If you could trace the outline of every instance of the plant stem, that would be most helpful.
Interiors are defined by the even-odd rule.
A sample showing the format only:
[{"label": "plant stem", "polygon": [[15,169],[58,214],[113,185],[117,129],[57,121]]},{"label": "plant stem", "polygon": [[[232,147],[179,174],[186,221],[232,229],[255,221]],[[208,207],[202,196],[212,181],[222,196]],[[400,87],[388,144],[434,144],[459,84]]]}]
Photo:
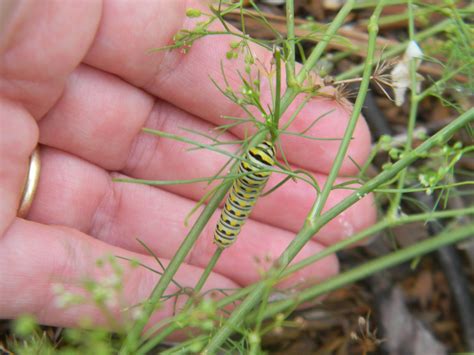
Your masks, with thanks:
[{"label": "plant stem", "polygon": [[[380,270],[392,267],[422,255],[426,254],[444,246],[456,243],[468,238],[472,238],[472,231],[474,228],[474,223],[455,230],[446,231],[433,238],[428,239],[404,249],[394,252],[390,254],[365,263],[360,266],[347,271],[323,283],[307,289],[301,292],[292,298],[285,300],[276,302],[268,305],[265,314],[265,319],[282,312],[298,303],[309,301],[317,297],[356,281],[360,280]],[[171,349],[165,353],[187,353],[187,348],[186,344],[181,344],[176,348]],[[201,336],[198,340],[205,341],[205,336]],[[252,315],[249,320],[251,321],[256,315]]]},{"label": "plant stem", "polygon": [[[385,182],[414,161],[419,158],[418,153],[425,151],[449,138],[451,134],[474,118],[474,111],[471,109],[435,135],[436,139],[429,139],[416,149],[407,153],[407,157],[403,157],[389,169],[364,185],[360,189],[322,215],[321,213],[332,186],[333,182],[326,184],[323,191],[313,207],[310,216],[294,242],[284,252],[277,263],[276,274],[280,276],[285,274],[284,269],[309,239],[316,232],[330,220],[353,204],[364,195]],[[163,294],[180,266],[191,249],[211,216],[225,196],[232,183],[230,180],[222,183],[191,229],[154,289],[148,301],[144,305],[144,316],[136,323],[127,337],[121,350],[122,355],[135,352],[141,332],[160,301]],[[310,72],[322,54],[328,43],[353,7],[355,0],[349,0],[341,10],[328,28],[323,39],[315,48],[296,78],[296,86],[289,85],[282,99],[280,115],[288,108],[294,99],[301,91],[300,85],[304,83],[309,76]],[[368,60],[364,68],[364,78],[354,110],[347,128],[337,156],[336,162],[331,170],[331,179],[337,175],[345,155],[362,105],[360,100],[365,94],[370,76],[370,67],[374,65],[373,58],[375,47],[374,33],[377,33],[377,20],[384,3],[378,4],[369,24],[370,39]],[[264,282],[256,285],[252,292],[237,309],[211,340],[207,348],[208,353],[215,352],[247,314],[261,299],[265,289]],[[443,30],[450,24],[452,20],[447,20],[418,35],[420,40]],[[251,145],[257,144],[263,140],[267,132],[258,133],[251,141]],[[403,51],[407,44],[403,44],[398,47],[391,48]],[[239,166],[239,160],[233,166],[231,173]],[[204,283],[201,278],[196,287],[202,287]],[[294,34],[287,39],[293,39],[293,56],[295,39]],[[212,269],[210,266],[209,273],[204,272],[203,277],[207,278]]]},{"label": "plant stem", "polygon": [[363,77],[353,111],[346,129],[341,143],[326,182],[322,191],[318,197],[315,204],[307,217],[307,223],[312,224],[321,214],[328,197],[332,189],[334,183],[339,173],[339,171],[345,157],[362,108],[369,85],[371,74],[372,66],[374,62],[374,57],[378,27],[377,23],[378,17],[383,8],[383,1],[382,1],[371,16],[368,28],[369,34],[369,39],[368,50]]},{"label": "plant stem", "polygon": [[355,0],[348,0],[338,13],[336,17],[334,18],[326,31],[324,36],[312,51],[310,56],[309,56],[296,77],[296,83],[288,86],[281,100],[281,108],[280,115],[282,115],[300,92],[300,86],[304,83],[313,67],[314,67],[326,48],[329,42],[341,26],[348,15],[354,6]]},{"label": "plant stem", "polygon": [[[181,328],[177,323],[172,323],[166,328],[160,331],[158,335],[154,337],[147,341],[144,345],[140,347],[136,353],[136,355],[140,355],[145,354],[152,350],[153,348],[164,340],[170,335],[176,331]],[[199,280],[194,288],[193,292],[196,296],[200,293],[205,283],[220,257],[224,249],[218,247],[210,260],[207,265]],[[186,302],[181,312],[186,312],[191,307],[193,302],[193,298],[189,297]]]},{"label": "plant stem", "polygon": [[[298,234],[297,238],[311,239],[312,235],[336,216],[358,201],[363,196],[396,176],[402,170],[422,156],[435,146],[444,144],[453,134],[466,125],[474,121],[474,109],[471,108],[434,135],[413,150],[409,152],[392,166],[362,186],[354,193],[320,216],[311,227],[307,223]],[[232,326],[240,322],[259,300],[261,295],[265,289],[266,282],[253,285],[249,290],[242,290],[220,302],[218,306],[223,306],[239,299],[249,291],[249,295],[243,302],[234,312],[227,322],[233,320],[233,323],[225,323],[208,345],[207,351],[213,352],[225,340],[232,330]],[[326,292],[326,285],[320,285],[317,290],[318,294]],[[341,279],[337,279],[331,283],[331,289],[341,284]],[[384,266],[388,260],[389,264],[391,259],[385,259],[380,265]],[[356,277],[363,277],[359,268],[356,275]],[[388,221],[389,224],[396,224],[396,221]],[[279,276],[288,274],[281,272]],[[407,221],[412,216],[407,216]],[[362,272],[366,275],[367,270]],[[352,273],[349,277],[354,277]],[[279,261],[275,264],[280,265]],[[219,334],[220,338],[216,338]],[[448,214],[448,212],[442,212]]]},{"label": "plant stem", "polygon": [[312,228],[317,230],[339,214],[355,203],[367,194],[386,182],[393,178],[402,170],[422,156],[426,152],[435,146],[444,144],[455,132],[474,121],[474,108],[471,108],[431,137],[411,151],[389,168],[361,186],[357,191],[350,195],[323,214]]},{"label": "plant stem", "polygon": [[292,299],[276,302],[269,305],[265,315],[267,318],[292,306],[295,301],[300,302],[308,301],[328,292],[361,279],[379,271],[407,261],[418,256],[426,254],[446,245],[455,243],[473,236],[472,232],[474,229],[474,222],[468,225],[455,230],[444,231],[440,235],[425,240],[402,250],[397,251],[390,254],[365,263],[360,266],[345,272],[328,280],[323,283],[305,290],[300,293]]},{"label": "plant stem", "polygon": [[[414,36],[414,41],[420,42],[435,35],[436,34],[445,30],[454,22],[450,19],[446,19],[438,24],[425,30],[420,32]],[[395,56],[402,53],[406,48],[409,42],[405,42],[392,47],[385,51],[380,57],[381,61]],[[364,69],[364,64],[360,64],[362,65],[355,66],[351,69],[342,73],[335,78],[336,81],[344,80],[355,77],[361,73]]]},{"label": "plant stem", "polygon": [[[355,203],[364,195],[382,185],[397,175],[402,170],[422,156],[425,153],[437,145],[441,145],[460,129],[474,121],[474,107],[463,114],[435,134],[398,161],[388,169],[384,171],[368,182],[361,186],[359,190],[340,202],[322,215],[310,229],[306,224],[297,235],[309,238],[324,225]],[[264,291],[268,279],[264,281],[239,291],[218,302],[218,306],[222,307],[240,299],[246,294],[250,294],[249,298],[245,299],[239,308],[244,304],[253,300],[258,301],[258,296],[260,292]],[[424,213],[420,215],[400,217],[407,222],[424,219],[427,217]],[[443,212],[435,212],[427,214],[439,218],[443,216],[450,217],[450,211]],[[398,221],[388,221],[389,225],[396,225]],[[287,276],[287,272],[281,272],[279,276]],[[306,266],[306,262],[302,261],[302,267]],[[465,212],[473,213],[471,208]],[[238,317],[244,312],[241,309]],[[370,234],[364,235],[363,238]],[[420,219],[415,217],[419,216]]]},{"label": "plant stem", "polygon": [[[224,250],[223,248],[217,248],[211,259],[209,261],[203,273],[197,283],[194,289],[194,293],[198,294],[202,289],[210,274],[217,263],[221,255]],[[192,303],[192,299],[188,299],[184,307],[185,309],[191,305]]]},{"label": "plant stem", "polygon": [[441,87],[441,85],[445,83],[455,76],[459,73],[466,69],[471,65],[472,65],[472,60],[467,63],[454,70],[451,71],[438,80],[429,87],[420,93],[419,93],[417,97],[419,101],[423,100],[425,98],[429,95],[430,95],[437,90],[436,89]]},{"label": "plant stem", "polygon": [[[419,101],[417,95],[417,85],[416,60],[421,60],[416,58],[411,58],[409,61],[410,89],[410,109],[407,128],[405,145],[403,154],[405,154],[412,149],[413,135],[415,127]],[[394,197],[391,201],[387,214],[392,218],[397,218],[398,215],[402,197],[402,191],[404,187],[406,179],[407,169],[405,169],[400,172],[397,187],[400,191],[396,193]],[[414,23],[413,4],[412,0],[408,0],[409,36],[410,43],[415,43]]]},{"label": "plant stem", "polygon": [[295,44],[294,19],[294,0],[286,0],[286,10],[287,32],[287,40],[285,43],[287,50],[286,66],[286,70],[287,82],[289,87],[293,85],[295,80]]},{"label": "plant stem", "polygon": [[[379,0],[368,0],[364,1],[358,1],[357,4],[354,8],[355,9],[365,9],[371,7],[375,7],[378,3]],[[394,5],[405,4],[406,2],[406,0],[390,0],[386,1],[386,6],[390,5]]]},{"label": "plant stem", "polygon": [[[327,247],[320,252],[304,259],[295,264],[289,266],[280,276],[276,282],[280,282],[284,278],[301,269],[312,264],[317,261],[344,249],[368,237],[385,229],[409,223],[434,219],[450,218],[470,215],[474,215],[474,207],[459,209],[424,213],[402,216],[395,220],[387,218],[368,228],[352,236],[337,243]],[[220,308],[228,305],[240,299],[250,292],[255,288],[256,284],[253,284],[219,301],[216,305]]]},{"label": "plant stem", "polygon": [[[126,354],[135,353],[140,335],[151,316],[156,309],[159,302],[169,284],[193,246],[210,218],[221,202],[232,185],[232,181],[224,180],[216,192],[209,201],[175,254],[153,290],[147,302],[145,302],[143,309],[143,316],[139,319],[136,322],[127,336],[121,349],[119,354]],[[266,131],[262,131],[253,138],[250,144],[252,146],[262,141],[266,135]],[[241,161],[236,161],[231,169],[231,173],[236,173]]]},{"label": "plant stem", "polygon": [[[305,225],[301,231],[282,254],[277,261],[278,268],[276,275],[280,274],[303,247],[312,236],[316,230],[312,230],[317,223],[314,218],[319,216],[323,208],[330,191],[339,171],[341,165],[348,148],[365,96],[369,83],[375,47],[375,42],[378,30],[377,21],[380,14],[383,8],[384,1],[381,1],[375,10],[371,18],[369,26],[369,46],[364,76],[356,103],[333,166],[323,190],[316,202],[306,221]],[[259,284],[255,290],[236,308],[228,319],[212,338],[206,348],[205,352],[210,353],[215,353],[221,345],[244,318],[255,306],[259,301],[265,290],[265,284]],[[315,58],[319,58],[320,54],[318,49],[319,43],[308,59],[306,64],[315,63]],[[308,72],[303,68],[298,75],[297,80],[304,80]],[[353,2],[348,1],[341,11],[348,11],[352,8]],[[325,34],[323,41],[329,41],[330,37]],[[336,31],[335,26],[332,30]]]},{"label": "plant stem", "polygon": [[474,214],[474,207],[464,209],[433,212],[410,215],[404,215],[397,219],[391,219],[387,218],[364,230],[354,235],[335,244],[329,246],[320,252],[304,259],[295,264],[288,267],[281,276],[282,277],[288,276],[297,271],[321,259],[344,249],[366,238],[387,228],[390,228],[409,223],[420,221],[426,222],[428,220],[446,218],[456,217]]},{"label": "plant stem", "polygon": [[342,25],[344,21],[351,11],[355,4],[355,0],[348,0],[331,23],[320,42],[316,46],[307,59],[305,64],[300,71],[297,76],[297,80],[299,84],[303,83],[307,77],[310,71],[316,64],[319,59],[323,53],[327,45],[337,31]]},{"label": "plant stem", "polygon": [[[397,173],[418,159],[421,153],[429,150],[436,145],[442,144],[454,134],[458,130],[469,123],[474,120],[474,109],[471,108],[422,144],[415,149],[411,151],[403,158],[398,161],[390,168],[380,174],[362,186],[359,191],[354,193],[320,216],[317,220],[310,224],[306,223],[294,240],[281,256],[276,263],[280,270],[284,269],[304,245],[304,241],[308,240],[327,223],[367,194],[397,175]],[[223,343],[232,332],[232,329],[242,321],[247,313],[257,304],[260,299],[260,295],[264,292],[265,288],[264,284],[259,283],[233,313],[224,325],[218,331],[210,341],[206,350],[210,353],[217,351],[218,347]]]},{"label": "plant stem", "polygon": [[280,112],[281,92],[281,53],[279,48],[276,48],[275,51],[274,56],[276,63],[276,82],[274,103],[273,116],[271,122],[271,128],[270,130],[272,137],[273,142],[277,138],[277,134],[279,125],[279,121],[281,116]]}]

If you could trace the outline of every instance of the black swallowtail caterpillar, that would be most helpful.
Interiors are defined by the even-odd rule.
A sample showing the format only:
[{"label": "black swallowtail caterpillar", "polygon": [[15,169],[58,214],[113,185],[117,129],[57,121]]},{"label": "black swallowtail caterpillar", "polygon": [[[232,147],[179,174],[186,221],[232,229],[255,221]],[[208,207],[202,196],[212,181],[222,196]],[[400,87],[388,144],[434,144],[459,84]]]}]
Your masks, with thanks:
[{"label": "black swallowtail caterpillar", "polygon": [[271,173],[270,171],[261,171],[272,167],[275,163],[275,149],[272,143],[268,141],[265,141],[260,144],[250,149],[241,163],[238,170],[238,174],[244,174],[234,181],[217,224],[214,235],[214,243],[221,248],[226,248],[235,242],[237,236],[250,213],[258,197],[262,191]]}]

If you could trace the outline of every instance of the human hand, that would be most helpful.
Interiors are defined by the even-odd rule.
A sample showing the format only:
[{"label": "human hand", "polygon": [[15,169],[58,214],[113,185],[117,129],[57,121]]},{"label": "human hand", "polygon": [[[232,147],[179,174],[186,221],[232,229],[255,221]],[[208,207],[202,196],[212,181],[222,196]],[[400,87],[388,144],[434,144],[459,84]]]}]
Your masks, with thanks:
[{"label": "human hand", "polygon": [[[219,93],[208,77],[220,78],[220,63],[222,59],[231,82],[239,83],[235,70],[242,62],[224,60],[231,37],[205,38],[195,43],[187,55],[176,51],[147,54],[150,49],[169,44],[173,35],[191,20],[185,18],[186,6],[199,7],[187,1],[123,2],[68,2],[3,1],[0,44],[1,66],[1,94],[0,187],[2,199],[0,221],[0,318],[13,318],[25,313],[34,314],[40,323],[61,326],[75,326],[79,318],[86,315],[100,321],[100,312],[89,307],[57,308],[51,285],[61,283],[71,292],[80,292],[83,277],[101,278],[107,272],[96,267],[96,261],[109,253],[137,260],[156,269],[156,263],[134,238],[142,239],[165,264],[174,254],[189,229],[183,225],[185,215],[203,195],[205,184],[179,185],[159,188],[112,182],[114,176],[161,180],[188,179],[211,176],[223,165],[226,157],[204,150],[188,152],[182,143],[150,136],[140,132],[143,126],[187,136],[180,126],[208,132],[225,121],[221,115],[243,116],[243,112]],[[203,289],[243,287],[258,280],[260,266],[255,260],[275,259],[284,250],[300,227],[315,198],[314,188],[302,183],[289,182],[275,192],[259,200],[235,245],[225,251]],[[328,225],[299,253],[298,261],[366,227],[375,220],[375,211],[369,195]],[[309,170],[323,185],[338,148],[339,141],[320,141],[284,136],[283,147],[290,164]],[[321,114],[334,110],[307,133],[320,137],[342,137],[348,118],[348,111],[334,101],[315,98],[306,106],[290,129],[299,132]],[[194,287],[215,248],[211,242],[215,223],[210,223],[174,279],[183,286]],[[29,156],[38,142],[42,145],[42,170],[34,202],[26,220],[16,216]],[[156,274],[142,268],[131,269],[123,262],[126,272],[124,281],[126,304],[135,304],[148,297],[157,279]],[[332,255],[298,272],[285,285],[308,280],[322,280],[338,272],[337,258]],[[369,134],[364,121],[360,119],[349,150],[350,158],[362,163],[369,150]],[[246,130],[239,126],[222,137],[225,141],[242,138]],[[349,191],[333,190],[328,201],[328,208],[341,200]],[[356,174],[356,166],[346,158],[340,175]],[[174,305],[169,301],[154,317],[159,319],[170,315]],[[255,55],[265,63],[271,61],[271,53],[255,47]],[[273,174],[269,185],[273,185],[282,178]],[[168,293],[177,290],[173,284]]]}]

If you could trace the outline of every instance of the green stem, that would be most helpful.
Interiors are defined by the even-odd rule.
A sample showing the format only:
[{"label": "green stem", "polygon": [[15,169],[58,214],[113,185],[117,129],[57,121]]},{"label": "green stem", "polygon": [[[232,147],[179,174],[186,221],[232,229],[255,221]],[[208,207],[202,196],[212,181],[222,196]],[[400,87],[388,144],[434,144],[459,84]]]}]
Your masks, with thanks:
[{"label": "green stem", "polygon": [[[353,132],[363,104],[369,83],[377,33],[378,31],[377,20],[383,8],[384,1],[381,1],[375,10],[369,25],[369,46],[366,65],[364,72],[364,76],[352,115],[336,157],[334,164],[324,188],[309,216],[305,225],[301,231],[278,259],[276,263],[278,267],[277,275],[283,271],[316,231],[310,231],[316,224],[313,218],[320,215],[333,184],[336,178],[352,137]],[[261,284],[235,309],[229,318],[217,332],[210,341],[204,352],[215,353],[224,341],[229,337],[233,330],[255,306],[259,301],[265,290],[264,284]],[[311,54],[306,64],[315,63],[315,57],[319,58],[320,54],[318,48],[319,44]],[[349,12],[354,2],[349,0],[341,10]],[[304,80],[308,72],[303,68],[296,79],[300,80]],[[325,35],[323,40],[329,41],[330,37]],[[337,28],[331,28],[335,32]]]},{"label": "green stem", "polygon": [[[410,96],[411,102],[408,122],[406,136],[406,140],[403,154],[405,154],[411,150],[413,141],[413,135],[415,127],[419,101],[417,95],[417,85],[416,60],[421,60],[416,58],[411,58],[409,61],[410,89]],[[397,187],[400,191],[396,193],[394,197],[391,201],[390,206],[387,213],[394,218],[399,214],[399,210],[402,198],[402,191],[406,182],[407,169],[405,169],[400,172]],[[415,43],[414,23],[413,4],[412,0],[408,0],[409,36],[410,43]]]},{"label": "green stem", "polygon": [[[356,193],[352,195],[329,211],[321,215],[323,209],[343,161],[353,134],[367,91],[369,83],[377,33],[378,31],[377,20],[382,10],[385,2],[381,1],[375,10],[371,18],[369,26],[369,39],[368,52],[365,69],[358,96],[356,100],[352,114],[334,162],[325,184],[321,193],[318,197],[306,220],[305,224],[302,229],[279,258],[277,264],[280,265],[280,269],[284,269],[319,229],[338,214],[328,213],[344,202],[350,200]],[[358,201],[363,195],[356,195]],[[360,187],[360,192],[367,184]]]},{"label": "green stem", "polygon": [[[305,227],[297,234],[304,236],[311,236],[331,220],[355,203],[364,195],[382,185],[393,178],[403,169],[421,157],[426,152],[438,145],[442,145],[446,141],[457,131],[474,120],[474,109],[470,109],[420,145],[404,157],[397,162],[390,168],[380,174],[362,186],[359,190],[351,195],[323,214],[312,228]],[[218,307],[223,307],[239,300],[247,294],[251,294],[252,298],[248,298],[243,302],[249,302],[254,299],[256,303],[259,298],[258,296],[260,291],[264,291],[266,286],[259,283],[250,286],[235,293],[218,302]],[[430,216],[440,218],[454,216],[464,210],[452,211],[436,212],[411,216],[400,217],[402,221],[407,222],[423,220]],[[299,263],[289,268],[293,271],[308,265],[308,260],[304,260]],[[332,247],[328,247],[334,252],[345,247],[345,243],[341,241],[340,248]],[[386,220],[387,226],[397,225],[397,220],[390,220]],[[362,232],[358,235],[357,240],[363,239],[369,235]],[[465,209],[465,213],[473,213],[472,208]],[[286,271],[281,273],[280,277],[289,276]],[[372,229],[370,232],[375,233],[377,229]],[[381,228],[382,224],[378,224],[377,228]],[[313,262],[320,259],[312,258]],[[319,257],[327,256],[325,253]],[[241,309],[239,315],[244,312]]]},{"label": "green stem", "polygon": [[296,118],[301,111],[306,105],[312,97],[311,95],[306,95],[302,101],[298,106],[292,113],[290,117],[287,122],[282,126],[284,127],[279,128],[280,134],[281,134],[287,131],[288,128],[291,124]]},{"label": "green stem", "polygon": [[[474,185],[474,181],[462,181],[464,182],[459,182],[448,184],[440,184],[435,186],[425,187],[421,187],[405,188],[401,191],[404,193],[422,192],[425,193],[429,190],[435,191],[436,190],[442,190],[466,186],[470,185]],[[373,191],[376,192],[390,194],[390,193],[394,194],[400,191],[398,188],[379,188]],[[338,189],[353,190],[357,192],[358,188],[352,187],[347,186],[343,187],[340,185],[336,185]],[[454,160],[446,168],[452,168],[458,161]]]},{"label": "green stem", "polygon": [[277,302],[269,305],[265,314],[267,318],[293,306],[295,302],[303,302],[308,301],[343,286],[364,278],[379,271],[399,264],[407,261],[411,259],[428,253],[444,246],[452,244],[468,238],[473,237],[474,223],[468,225],[455,230],[444,231],[439,235],[416,244],[402,250],[396,251],[390,254],[365,263],[360,266],[347,271],[320,284],[303,291],[291,299]]},{"label": "green stem", "polygon": [[[407,13],[403,12],[402,13],[391,15],[384,16],[380,18],[379,24],[381,27],[395,23],[398,23],[407,19],[408,15]],[[416,15],[420,16],[427,17],[437,10],[430,8],[420,8],[416,10]],[[363,26],[366,21],[364,20],[362,21],[361,21],[359,26],[361,25]],[[406,0],[403,0],[402,4],[406,4]]]},{"label": "green stem", "polygon": [[[414,36],[414,40],[420,42],[435,35],[436,34],[445,30],[454,22],[450,19],[446,19],[436,25],[418,33],[418,34]],[[387,50],[380,56],[380,61],[382,61],[400,54],[404,52],[409,42],[403,42],[405,43],[398,44]],[[364,64],[360,64],[362,65],[355,66],[351,69],[342,73],[335,78],[336,81],[344,80],[356,77],[358,75],[364,70]]]},{"label": "green stem", "polygon": [[[121,353],[129,353],[136,349],[137,340],[143,328],[162,296],[177,270],[219,203],[224,197],[231,184],[230,180],[218,190],[196,222],[155,288],[150,299],[145,305],[147,316],[134,326],[124,344]],[[330,39],[338,29],[353,6],[355,1],[348,1],[341,11],[329,27],[325,37],[316,47],[298,75],[298,84],[303,83],[308,76],[309,72],[316,63]],[[305,226],[298,235],[301,239],[310,238],[306,234],[311,233],[311,235],[329,221],[331,216],[335,216],[357,201],[361,196],[358,191],[321,216],[321,220],[311,226]],[[414,149],[407,159],[402,159],[372,181],[366,184],[359,191],[363,194],[382,184],[387,177],[391,178],[401,169],[416,160],[419,156],[413,155],[418,149]],[[471,109],[454,122],[443,129],[445,136],[436,134],[446,140],[448,135],[472,120],[474,115]],[[285,111],[299,92],[299,88],[289,87],[282,98],[281,113]],[[250,304],[250,309],[256,304],[261,297],[261,286],[257,285],[254,291],[244,303]],[[233,317],[238,321],[243,319],[246,311],[239,306],[229,320]],[[226,339],[221,337],[220,339],[212,338],[209,349],[218,347]],[[265,131],[252,139],[253,145],[264,139]],[[228,327],[227,331],[230,335],[231,323],[227,322],[224,327]],[[429,145],[423,144],[424,149],[430,149]],[[438,24],[431,29],[432,31],[442,24]],[[433,140],[428,140],[424,143],[430,141],[434,146]],[[446,25],[439,30],[443,30]],[[366,192],[363,192],[365,186]],[[238,161],[234,166],[238,165]]]},{"label": "green stem", "polygon": [[[366,1],[358,1],[356,7],[355,5],[354,9],[365,9],[370,7],[374,7],[378,4],[379,0],[370,0]],[[391,5],[396,5],[405,4],[406,2],[406,0],[387,0],[386,2],[386,6]]]},{"label": "green stem", "polygon": [[[142,318],[138,319],[127,336],[120,351],[121,354],[126,354],[135,353],[140,335],[151,316],[156,309],[159,302],[165,291],[187,255],[190,251],[210,218],[221,202],[232,185],[232,181],[228,181],[223,181],[222,185],[217,190],[204,209],[171,260],[169,264],[153,290],[148,300],[144,305]],[[251,146],[263,140],[267,132],[263,131],[252,138]],[[231,169],[231,173],[236,173],[239,165],[241,161],[236,161]]]},{"label": "green stem", "polygon": [[468,67],[472,65],[472,60],[467,63],[454,70],[451,71],[431,85],[431,86],[426,89],[417,96],[418,101],[420,101],[427,97],[429,95],[430,95],[437,90],[436,89],[441,87],[441,85],[445,83],[467,68]]},{"label": "green stem", "polygon": [[299,84],[303,83],[307,77],[310,71],[316,64],[319,59],[324,52],[325,49],[329,42],[343,23],[345,19],[349,14],[354,6],[356,0],[348,0],[331,23],[324,35],[322,39],[316,46],[307,60],[305,64],[300,71],[297,76],[297,80]]},{"label": "green stem", "polygon": [[[403,216],[398,219],[385,219],[347,239],[341,241],[324,249],[323,251],[304,259],[299,262],[288,267],[281,275],[276,282],[280,281],[303,268],[309,266],[315,262],[346,248],[360,241],[385,229],[409,223],[438,219],[449,218],[471,215],[474,215],[474,206],[468,208],[444,211],[429,212]],[[253,284],[232,294],[218,301],[217,308],[222,308],[237,301],[255,289],[258,284]],[[267,312],[264,316],[267,317]]]},{"label": "green stem", "polygon": [[295,41],[296,41],[294,29],[294,0],[286,0],[286,10],[287,32],[287,40],[285,44],[287,49],[286,68],[287,81],[289,88],[293,85],[295,81]]},{"label": "green stem", "polygon": [[186,137],[165,132],[145,127],[146,128],[142,128],[142,132],[148,133],[159,137],[172,139],[178,141],[186,143],[193,145],[198,148],[202,148],[219,153],[220,154],[239,160],[243,159],[239,156],[231,153],[223,149],[220,149],[210,144],[207,144],[190,139]]},{"label": "green stem", "polygon": [[297,76],[295,83],[290,83],[281,100],[281,110],[280,115],[282,115],[300,92],[300,87],[307,78],[309,73],[316,64],[326,48],[329,42],[344,22],[347,16],[354,6],[355,0],[348,0],[328,27],[323,38],[312,51],[310,56],[307,59]]},{"label": "green stem", "polygon": [[327,247],[322,251],[316,254],[306,258],[297,263],[290,266],[282,273],[281,277],[286,277],[299,270],[314,263],[315,262],[344,249],[377,233],[387,228],[390,228],[409,223],[420,221],[427,221],[436,219],[456,217],[474,214],[474,207],[462,209],[434,212],[402,216],[396,219],[387,218],[368,228],[352,236],[337,243]]},{"label": "green stem", "polygon": [[[437,144],[442,144],[458,130],[467,124],[474,120],[474,109],[470,109],[429,139],[415,149],[408,153],[406,157],[396,162],[393,166],[362,186],[359,191],[354,193],[322,215],[313,223],[306,223],[296,237],[294,241],[285,251],[276,263],[280,270],[284,269],[304,245],[304,241],[308,240],[327,223],[349,207],[355,203],[368,193],[397,175],[397,173],[418,159],[421,153],[427,151]],[[265,288],[264,284],[258,284],[241,304],[235,310],[228,320],[218,331],[210,341],[206,349],[211,353],[215,352],[219,347],[230,335],[235,326],[239,324],[255,305],[259,302],[261,294],[264,292]]]},{"label": "green stem", "polygon": [[[468,238],[472,238],[472,231],[474,228],[474,224],[470,224],[456,230],[445,231],[438,236],[428,239],[404,249],[365,263],[360,266],[347,271],[323,283],[302,291],[292,298],[270,304],[267,308],[265,314],[265,318],[271,317],[292,307],[296,304],[312,300],[322,295],[351,283],[362,279],[375,273],[380,270],[386,269],[397,265],[433,251],[444,246],[456,243]],[[187,353],[188,345],[194,342],[189,342],[186,344],[181,344],[176,348],[171,349],[165,353]],[[204,341],[206,337],[203,336],[198,339]],[[250,320],[255,317],[254,315]]]},{"label": "green stem", "polygon": [[[463,216],[474,215],[474,207],[467,208],[445,211],[441,211],[402,216],[397,219],[385,219],[370,227],[360,232],[349,238],[343,240],[337,243],[327,247],[322,251],[316,254],[306,258],[290,266],[282,273],[277,282],[297,271],[314,263],[315,262],[344,249],[358,242],[387,228],[395,227],[403,224],[430,220]],[[257,284],[253,284],[219,301],[217,305],[220,309],[240,299],[253,290]]]},{"label": "green stem", "polygon": [[377,21],[383,8],[384,3],[382,0],[375,10],[373,15],[371,16],[368,28],[369,36],[368,50],[363,77],[355,104],[348,124],[346,128],[345,132],[326,182],[323,189],[307,218],[307,223],[311,224],[320,216],[328,198],[343,162],[346,156],[349,145],[352,139],[355,128],[368,90],[374,58],[378,28]]},{"label": "green stem", "polygon": [[[144,345],[140,347],[136,353],[138,355],[143,355],[147,353],[164,340],[170,335],[181,328],[177,323],[172,323],[166,328],[160,331],[158,335],[154,337],[147,341]],[[217,248],[211,259],[208,263],[205,269],[193,290],[194,295],[198,295],[201,291],[210,274],[217,263],[224,249],[220,248]],[[189,310],[193,302],[193,298],[189,297],[187,300],[181,311],[179,311],[183,313]]]},{"label": "green stem", "polygon": [[[463,114],[435,134],[394,164],[391,168],[384,171],[362,186],[359,191],[355,192],[323,214],[310,229],[306,224],[298,234],[297,239],[301,235],[302,237],[309,238],[323,226],[342,212],[357,202],[361,197],[395,177],[398,173],[421,157],[426,152],[438,145],[442,145],[446,141],[455,133],[463,127],[474,121],[474,110],[472,108]],[[248,287],[233,294],[218,302],[218,306],[222,307],[239,300],[247,294],[250,295],[235,312],[239,313],[233,313],[232,317],[241,317],[241,314],[245,315],[245,310],[240,309],[244,303],[257,302],[259,299],[259,293],[265,290],[267,279],[265,283],[262,282]],[[427,215],[439,218],[451,216],[450,211],[444,212],[436,212],[432,213],[401,217],[403,221],[413,221],[426,219]],[[398,220],[388,220],[389,225],[396,225]],[[301,268],[307,265],[306,261],[302,261]],[[287,272],[282,272],[280,276],[287,276]],[[465,211],[471,213],[472,209]],[[362,237],[369,236],[364,233]],[[233,315],[238,314],[238,316]]]},{"label": "green stem", "polygon": [[[355,192],[324,213],[316,222],[316,224],[308,231],[313,233],[317,231],[324,225],[355,203],[367,194],[374,190],[396,176],[402,170],[420,158],[426,152],[438,145],[442,145],[458,130],[474,121],[474,108],[471,108],[434,135],[408,153],[401,159],[395,163],[388,169],[384,171],[363,185]],[[300,233],[304,231],[302,229]]]},{"label": "green stem", "polygon": [[[220,248],[217,248],[211,259],[209,261],[205,269],[197,283],[194,289],[194,291],[197,295],[201,291],[210,274],[217,263],[224,249]],[[192,304],[192,300],[190,299],[189,298],[184,307],[185,310],[188,307]]]},{"label": "green stem", "polygon": [[276,82],[275,93],[274,104],[273,117],[272,117],[270,130],[272,137],[273,142],[277,138],[277,134],[278,130],[280,117],[281,117],[280,113],[281,91],[281,54],[280,49],[276,48],[275,50],[276,72]]}]

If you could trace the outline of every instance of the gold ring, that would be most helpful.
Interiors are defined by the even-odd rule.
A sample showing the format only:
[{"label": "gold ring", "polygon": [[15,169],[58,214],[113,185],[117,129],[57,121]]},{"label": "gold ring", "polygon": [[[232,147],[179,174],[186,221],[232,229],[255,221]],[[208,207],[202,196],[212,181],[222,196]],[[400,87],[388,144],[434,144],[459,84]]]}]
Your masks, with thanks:
[{"label": "gold ring", "polygon": [[38,184],[40,173],[41,164],[40,163],[40,149],[38,145],[35,149],[30,157],[28,170],[22,194],[21,202],[17,212],[17,216],[22,218],[26,217],[29,211],[33,201],[36,191]]}]

